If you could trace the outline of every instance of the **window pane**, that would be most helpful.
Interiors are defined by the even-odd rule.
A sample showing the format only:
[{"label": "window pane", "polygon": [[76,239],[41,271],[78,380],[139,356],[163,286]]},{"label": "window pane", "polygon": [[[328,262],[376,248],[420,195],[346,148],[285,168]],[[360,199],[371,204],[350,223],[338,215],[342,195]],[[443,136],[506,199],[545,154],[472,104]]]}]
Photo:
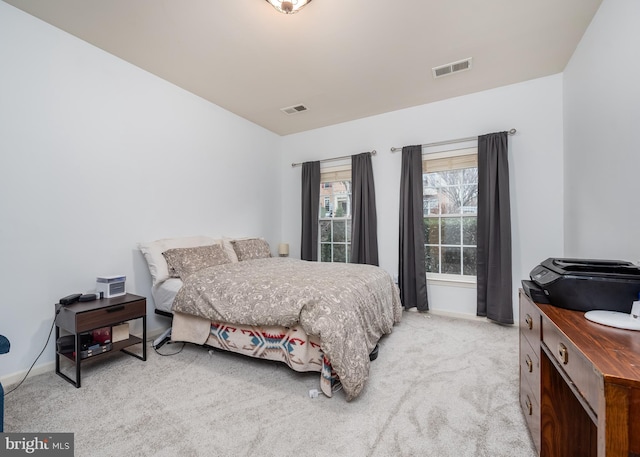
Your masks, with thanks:
[{"label": "window pane", "polygon": [[462,210],[461,205],[460,186],[451,186],[449,187],[443,187],[439,189],[440,193],[440,206],[441,214],[460,214]]},{"label": "window pane", "polygon": [[342,244],[334,244],[333,247],[333,261],[336,262],[346,262],[346,245]]},{"label": "window pane", "polygon": [[456,186],[462,184],[462,170],[452,170],[448,171],[442,171],[438,173],[440,176],[441,181],[441,185],[452,185]]},{"label": "window pane", "polygon": [[427,173],[423,174],[423,187],[429,187],[433,188],[438,187],[438,186],[441,181],[439,174],[440,173]]},{"label": "window pane", "polygon": [[423,215],[426,216],[430,215],[439,214],[439,201],[438,194],[436,189],[429,188],[424,190],[423,199]]},{"label": "window pane", "polygon": [[449,274],[461,274],[461,248],[457,247],[442,247],[442,273]]},{"label": "window pane", "polygon": [[466,275],[476,276],[477,272],[477,249],[474,247],[463,247],[463,274]]},{"label": "window pane", "polygon": [[334,182],[333,190],[335,197],[336,207],[335,209],[336,213],[336,217],[349,217],[351,214],[351,181],[340,181],[335,183]]},{"label": "window pane", "polygon": [[349,219],[347,220],[346,221],[346,238],[348,243],[352,242],[351,241],[352,222],[352,221],[353,220]]},{"label": "window pane", "polygon": [[477,245],[477,217],[463,217],[463,245]]},{"label": "window pane", "polygon": [[428,217],[424,219],[424,236],[426,244],[439,244],[439,217]]},{"label": "window pane", "polygon": [[425,246],[425,267],[427,273],[439,273],[439,262],[440,264],[439,256],[439,246]]},{"label": "window pane", "polygon": [[320,222],[319,220],[320,228],[320,241],[323,242],[330,242],[331,240],[331,225],[332,221],[321,220]]},{"label": "window pane", "polygon": [[442,218],[442,244],[451,245],[459,245],[460,241],[461,219],[456,217],[457,218]]},{"label": "window pane", "polygon": [[468,168],[462,169],[463,181],[464,184],[472,184],[476,186],[474,187],[477,187],[478,179],[478,168],[476,167],[470,167],[472,168]]},{"label": "window pane", "polygon": [[346,196],[339,196],[337,199],[335,217],[345,217],[349,216],[349,214],[348,201]]},{"label": "window pane", "polygon": [[466,185],[461,187],[462,196],[461,197],[461,209],[463,214],[477,214],[477,184],[472,185]]},{"label": "window pane", "polygon": [[339,181],[321,182],[320,189],[320,203],[319,214],[320,218],[337,217],[349,217],[351,210],[351,181]]},{"label": "window pane", "polygon": [[330,262],[332,261],[331,256],[331,244],[321,244],[321,256],[320,260],[323,262]]},{"label": "window pane", "polygon": [[319,217],[326,217],[330,210],[330,198],[326,196],[322,197],[321,196],[320,212]]},{"label": "window pane", "polygon": [[342,220],[333,220],[333,242],[346,242],[346,221]]}]

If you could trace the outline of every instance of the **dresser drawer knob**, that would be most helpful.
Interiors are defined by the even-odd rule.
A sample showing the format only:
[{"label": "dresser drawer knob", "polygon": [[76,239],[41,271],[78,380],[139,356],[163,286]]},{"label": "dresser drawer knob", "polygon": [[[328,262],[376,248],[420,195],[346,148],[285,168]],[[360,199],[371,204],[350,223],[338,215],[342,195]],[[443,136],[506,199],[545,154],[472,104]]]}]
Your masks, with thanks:
[{"label": "dresser drawer knob", "polygon": [[525,405],[527,409],[527,413],[531,416],[533,412],[533,406],[531,401],[528,395],[527,395],[525,403]]},{"label": "dresser drawer knob", "polygon": [[533,320],[532,318],[528,313],[525,318],[525,321],[527,325],[529,330],[532,330],[533,328]]},{"label": "dresser drawer knob", "polygon": [[533,370],[533,363],[529,356],[527,354],[525,360],[528,367],[528,371],[531,373]]},{"label": "dresser drawer knob", "polygon": [[568,350],[566,346],[562,343],[558,343],[558,351],[560,359],[560,360],[563,364],[567,364],[568,362]]}]

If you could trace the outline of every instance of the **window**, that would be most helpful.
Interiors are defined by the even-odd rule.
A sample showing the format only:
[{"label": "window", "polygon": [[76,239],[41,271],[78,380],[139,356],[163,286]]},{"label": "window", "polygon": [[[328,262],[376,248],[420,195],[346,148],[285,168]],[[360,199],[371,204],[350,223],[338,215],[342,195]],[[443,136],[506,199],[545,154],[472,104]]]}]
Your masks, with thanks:
[{"label": "window", "polygon": [[321,262],[349,262],[351,239],[351,171],[349,166],[327,168],[321,172],[319,228],[319,256]]},{"label": "window", "polygon": [[477,224],[478,173],[477,162],[477,148],[430,154],[423,158],[423,198],[425,249],[425,263],[427,275],[435,279],[458,278],[456,279],[474,278],[476,274],[477,244],[476,240]]}]

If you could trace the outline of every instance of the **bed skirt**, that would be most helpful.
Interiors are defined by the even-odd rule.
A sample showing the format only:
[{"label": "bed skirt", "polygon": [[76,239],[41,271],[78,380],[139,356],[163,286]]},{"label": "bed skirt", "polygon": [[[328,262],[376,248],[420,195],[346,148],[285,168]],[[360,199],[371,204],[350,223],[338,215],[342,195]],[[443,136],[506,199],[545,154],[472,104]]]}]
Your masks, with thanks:
[{"label": "bed skirt", "polygon": [[171,341],[184,341],[245,355],[251,357],[282,362],[295,371],[302,372],[320,372],[320,389],[327,397],[331,397],[333,384],[337,381],[337,376],[333,370],[329,361],[322,352],[319,338],[308,334],[298,325],[292,327],[270,326],[258,326],[238,325],[214,321],[181,313],[175,311],[173,319]]}]

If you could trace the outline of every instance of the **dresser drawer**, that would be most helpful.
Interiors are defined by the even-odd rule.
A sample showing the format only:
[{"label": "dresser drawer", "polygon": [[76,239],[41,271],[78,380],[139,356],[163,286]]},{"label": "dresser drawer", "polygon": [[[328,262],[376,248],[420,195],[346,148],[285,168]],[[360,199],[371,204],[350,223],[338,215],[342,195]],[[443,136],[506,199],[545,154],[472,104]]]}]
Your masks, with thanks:
[{"label": "dresser drawer", "polygon": [[146,314],[146,302],[144,299],[136,301],[97,309],[76,314],[76,328],[78,333],[94,329],[103,326],[107,326],[117,324],[129,320],[141,317]]},{"label": "dresser drawer", "polygon": [[519,324],[521,333],[528,341],[530,345],[536,352],[538,359],[540,354],[539,350],[539,346],[541,338],[541,329],[540,325],[541,313],[535,305],[524,292],[520,291],[520,311]]},{"label": "dresser drawer", "polygon": [[539,454],[540,453],[541,437],[541,410],[537,398],[529,384],[525,380],[521,380],[520,391],[520,401],[524,416],[532,439]]},{"label": "dresser drawer", "polygon": [[539,400],[540,378],[539,343],[538,341],[537,351],[533,349],[525,337],[521,333],[520,340],[520,374],[521,380],[525,380],[532,388],[532,392],[536,400]]},{"label": "dresser drawer", "polygon": [[597,372],[589,361],[561,331],[550,321],[546,317],[542,319],[543,333],[543,341],[551,354],[570,379],[572,383],[580,394],[590,407],[595,416],[598,409],[600,386],[602,380],[601,375]]}]

